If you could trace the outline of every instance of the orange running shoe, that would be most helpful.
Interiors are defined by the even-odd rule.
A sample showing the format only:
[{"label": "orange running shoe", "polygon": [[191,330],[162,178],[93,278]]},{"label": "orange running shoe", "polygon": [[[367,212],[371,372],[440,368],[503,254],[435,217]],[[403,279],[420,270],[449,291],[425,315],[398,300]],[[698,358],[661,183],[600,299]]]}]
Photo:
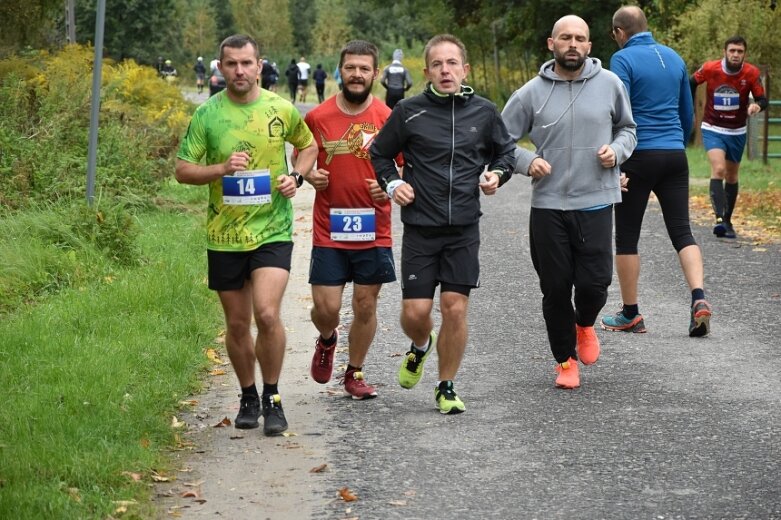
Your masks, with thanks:
[{"label": "orange running shoe", "polygon": [[598,360],[600,353],[600,343],[593,326],[583,327],[576,324],[577,341],[576,350],[579,360],[585,365],[592,365]]},{"label": "orange running shoe", "polygon": [[566,361],[556,365],[556,370],[558,375],[555,381],[556,387],[566,389],[572,389],[580,387],[578,362],[573,358],[571,357]]}]

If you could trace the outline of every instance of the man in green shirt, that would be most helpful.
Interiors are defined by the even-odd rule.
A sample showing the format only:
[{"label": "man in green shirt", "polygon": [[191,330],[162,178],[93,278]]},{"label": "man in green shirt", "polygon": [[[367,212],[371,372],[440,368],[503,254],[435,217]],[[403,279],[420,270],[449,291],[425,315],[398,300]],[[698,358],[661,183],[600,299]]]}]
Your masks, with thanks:
[{"label": "man in green shirt", "polygon": [[[207,218],[207,247],[209,288],[218,292],[226,320],[226,348],[242,389],[239,412],[235,421],[236,428],[256,428],[262,412],[265,435],[276,435],[288,429],[277,388],[287,340],[280,316],[280,308],[291,265],[293,216],[291,200],[304,178],[296,171],[288,172],[285,143],[289,141],[298,151],[297,164],[302,171],[311,171],[319,151],[312,135],[300,114],[292,104],[271,92],[260,88],[257,82],[261,68],[257,43],[247,35],[233,35],[221,43],[219,68],[226,80],[226,90],[210,98],[196,110],[177,154],[176,179],[184,184],[209,185],[209,200]],[[264,390],[259,396],[255,383],[255,359],[259,361]],[[257,340],[253,342],[251,331],[253,312],[258,331]]]}]

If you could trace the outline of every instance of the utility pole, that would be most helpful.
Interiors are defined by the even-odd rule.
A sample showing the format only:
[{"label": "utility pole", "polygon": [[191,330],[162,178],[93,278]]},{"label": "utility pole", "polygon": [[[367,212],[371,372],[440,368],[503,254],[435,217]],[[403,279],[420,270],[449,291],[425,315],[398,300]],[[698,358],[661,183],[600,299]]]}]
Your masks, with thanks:
[{"label": "utility pole", "polygon": [[75,0],[66,0],[66,32],[67,42],[72,44],[76,43],[75,11]]}]

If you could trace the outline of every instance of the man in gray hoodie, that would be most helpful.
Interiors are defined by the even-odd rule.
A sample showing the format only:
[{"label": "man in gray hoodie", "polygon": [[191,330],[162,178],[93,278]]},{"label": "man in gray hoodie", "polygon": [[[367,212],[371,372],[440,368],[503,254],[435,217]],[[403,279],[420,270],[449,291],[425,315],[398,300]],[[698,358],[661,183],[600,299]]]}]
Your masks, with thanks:
[{"label": "man in gray hoodie", "polygon": [[571,389],[580,386],[578,359],[587,366],[596,362],[601,350],[593,325],[607,298],[607,289],[612,279],[612,205],[621,201],[621,179],[619,165],[630,156],[636,145],[635,125],[625,88],[616,75],[602,68],[599,59],[588,57],[591,47],[588,24],[580,17],[569,15],[557,20],[547,43],[555,58],[543,64],[538,75],[515,92],[501,113],[512,139],[516,141],[528,134],[537,152],[517,147],[515,172],[532,177],[533,189],[530,218],[530,245],[532,261],[540,279],[543,312],[552,353],[556,361],[556,387]]}]

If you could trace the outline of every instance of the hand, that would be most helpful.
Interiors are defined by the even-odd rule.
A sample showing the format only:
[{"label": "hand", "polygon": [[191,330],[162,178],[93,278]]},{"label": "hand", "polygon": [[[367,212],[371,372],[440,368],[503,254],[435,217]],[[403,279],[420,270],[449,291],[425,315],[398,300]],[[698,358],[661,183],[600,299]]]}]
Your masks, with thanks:
[{"label": "hand", "polygon": [[748,108],[747,112],[748,116],[752,116],[760,112],[761,108],[758,103],[751,103],[748,107]]},{"label": "hand", "polygon": [[224,169],[223,175],[231,175],[237,171],[246,171],[249,165],[250,157],[246,152],[233,152],[227,160],[223,163]]},{"label": "hand", "polygon": [[540,157],[536,157],[532,162],[529,167],[528,171],[528,175],[536,179],[541,178],[551,173],[551,165],[546,161]]},{"label": "hand", "polygon": [[479,185],[482,191],[485,195],[490,196],[495,194],[499,186],[499,176],[493,172],[488,171],[480,175],[480,180]]},{"label": "hand", "polygon": [[623,192],[627,192],[628,190],[628,186],[629,180],[625,172],[620,172],[620,176],[619,178],[621,190]]},{"label": "hand", "polygon": [[316,191],[321,191],[327,189],[329,184],[329,180],[330,172],[326,170],[322,169],[313,170],[304,176],[304,179],[312,185]]},{"label": "hand", "polygon": [[397,204],[401,206],[405,206],[411,204],[414,200],[415,196],[414,194],[414,190],[411,185],[405,182],[401,184],[393,191],[393,195],[392,200]]},{"label": "hand", "polygon": [[602,145],[599,149],[597,153],[598,158],[601,164],[605,168],[612,168],[616,166],[617,162],[616,156],[614,150],[608,145]]},{"label": "hand", "polygon": [[384,190],[383,191],[376,179],[366,179],[366,180],[370,194],[373,200],[379,202],[384,202],[390,199],[389,198]]},{"label": "hand", "polygon": [[291,198],[296,195],[297,189],[297,183],[294,177],[290,175],[285,174],[277,177],[278,186],[278,190],[281,195],[287,198]]}]

